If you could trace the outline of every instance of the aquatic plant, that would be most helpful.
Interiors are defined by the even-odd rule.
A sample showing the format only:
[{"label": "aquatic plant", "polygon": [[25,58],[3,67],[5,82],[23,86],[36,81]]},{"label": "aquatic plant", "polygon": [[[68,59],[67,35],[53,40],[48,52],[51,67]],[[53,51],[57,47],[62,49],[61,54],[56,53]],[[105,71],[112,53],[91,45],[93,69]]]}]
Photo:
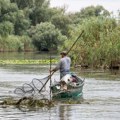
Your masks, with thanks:
[{"label": "aquatic plant", "polygon": [[[7,64],[50,64],[50,61],[49,59],[45,59],[35,60],[30,60],[26,59],[24,60],[0,60],[0,64],[4,65]],[[52,59],[51,62],[54,64],[56,64],[58,60],[54,59]]]},{"label": "aquatic plant", "polygon": [[20,109],[25,111],[26,110],[34,110],[34,108],[39,108],[46,107],[50,108],[48,107],[53,107],[54,106],[54,102],[52,100],[44,99],[36,99],[32,97],[23,97],[19,99],[18,100],[12,97],[8,98],[3,99],[3,100],[0,104],[2,107],[6,107],[12,105]]}]

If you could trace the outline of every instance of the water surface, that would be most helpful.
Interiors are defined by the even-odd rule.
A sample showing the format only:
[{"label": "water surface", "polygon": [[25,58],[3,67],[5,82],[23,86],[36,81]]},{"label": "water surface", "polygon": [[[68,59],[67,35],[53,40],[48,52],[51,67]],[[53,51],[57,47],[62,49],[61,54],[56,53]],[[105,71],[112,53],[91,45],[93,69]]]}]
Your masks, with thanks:
[{"label": "water surface", "polygon": [[[107,80],[99,78],[100,79],[92,78],[86,78],[84,87],[83,92],[84,96],[84,101],[80,104],[68,104],[58,103],[56,106],[49,109],[48,108],[44,108],[31,111],[22,111],[19,109],[12,106],[5,107],[3,106],[0,107],[0,119],[3,120],[34,120],[32,119],[39,120],[119,120],[120,118],[120,78],[114,79],[114,80],[109,78],[109,81],[107,78]],[[13,92],[16,87],[20,86],[25,82],[29,83],[34,78],[43,78],[49,75],[49,65],[7,65],[3,66],[4,65],[0,66],[0,97],[1,99],[8,96],[15,96]],[[54,74],[53,78],[58,79],[59,79],[59,74],[58,72]]]}]

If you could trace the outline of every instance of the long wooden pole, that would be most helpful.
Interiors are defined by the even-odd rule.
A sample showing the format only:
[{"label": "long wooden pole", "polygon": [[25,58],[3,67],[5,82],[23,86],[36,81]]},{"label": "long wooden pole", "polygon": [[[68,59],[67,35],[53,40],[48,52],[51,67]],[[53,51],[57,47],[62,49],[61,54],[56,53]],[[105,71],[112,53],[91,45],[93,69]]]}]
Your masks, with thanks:
[{"label": "long wooden pole", "polygon": [[47,80],[44,84],[39,91],[39,93],[40,93],[47,83],[51,78],[51,77],[54,73],[55,72],[52,73],[49,75]]},{"label": "long wooden pole", "polygon": [[[51,57],[51,53],[50,51],[50,70],[51,70],[52,64]],[[50,72],[50,87],[51,88],[52,80],[51,79],[51,71]],[[51,93],[52,93],[51,89],[50,90],[50,101],[52,97]]]},{"label": "long wooden pole", "polygon": [[[74,46],[78,40],[82,35],[84,33],[84,29],[75,41],[71,47],[68,51],[67,54],[69,53]],[[47,83],[51,78],[54,73],[55,72],[51,73],[50,74],[48,77],[48,79],[39,91],[39,93],[40,93]]]},{"label": "long wooden pole", "polygon": [[82,35],[84,33],[84,29],[79,36],[77,38],[71,47],[68,51],[67,54],[69,54],[69,53],[76,43]]}]

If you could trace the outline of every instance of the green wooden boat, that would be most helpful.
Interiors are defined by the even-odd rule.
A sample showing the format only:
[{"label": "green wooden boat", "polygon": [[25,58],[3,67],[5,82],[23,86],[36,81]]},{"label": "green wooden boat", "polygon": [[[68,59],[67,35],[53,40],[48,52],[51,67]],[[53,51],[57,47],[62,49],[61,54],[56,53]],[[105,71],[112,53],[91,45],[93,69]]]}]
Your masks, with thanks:
[{"label": "green wooden boat", "polygon": [[83,80],[75,75],[72,75],[73,78],[77,80],[75,81],[77,81],[75,85],[73,83],[71,84],[67,84],[67,90],[61,90],[60,87],[60,82],[55,84],[51,86],[52,95],[53,99],[77,99],[82,97],[83,96],[83,92],[84,80]]}]

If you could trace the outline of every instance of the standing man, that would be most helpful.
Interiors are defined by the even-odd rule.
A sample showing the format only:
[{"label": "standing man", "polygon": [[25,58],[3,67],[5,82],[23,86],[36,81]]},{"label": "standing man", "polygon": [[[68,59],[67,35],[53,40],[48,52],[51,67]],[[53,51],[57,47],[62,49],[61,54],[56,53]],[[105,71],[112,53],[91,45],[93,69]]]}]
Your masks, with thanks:
[{"label": "standing man", "polygon": [[61,58],[59,62],[56,66],[56,67],[51,70],[51,72],[57,72],[55,71],[60,70],[60,79],[67,74],[69,74],[70,70],[71,61],[70,57],[67,56],[67,52],[65,51],[63,51],[59,54],[61,54]]}]

